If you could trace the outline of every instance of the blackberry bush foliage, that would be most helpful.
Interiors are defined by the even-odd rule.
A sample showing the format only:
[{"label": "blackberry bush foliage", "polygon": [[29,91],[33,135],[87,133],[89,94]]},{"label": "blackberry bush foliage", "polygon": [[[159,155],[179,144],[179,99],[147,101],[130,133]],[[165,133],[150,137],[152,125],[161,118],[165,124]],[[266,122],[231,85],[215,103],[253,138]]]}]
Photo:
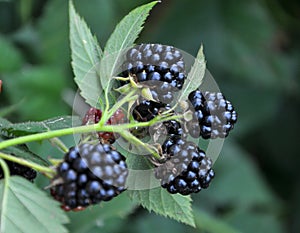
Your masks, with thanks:
[{"label": "blackberry bush foliage", "polygon": [[[66,232],[63,224],[68,221],[64,211],[78,211],[87,208],[101,208],[99,204],[103,202],[123,200],[129,205],[129,201],[124,198],[125,193],[144,207],[161,215],[172,218],[195,227],[189,194],[198,193],[203,189],[208,188],[215,176],[212,159],[205,153],[205,147],[199,147],[203,139],[226,138],[237,120],[237,114],[231,102],[220,92],[202,91],[201,86],[205,70],[205,62],[202,47],[192,67],[188,69],[182,52],[172,46],[157,44],[134,44],[151,9],[157,2],[146,4],[134,10],[122,20],[110,37],[103,51],[85,23],[79,16],[70,1],[70,37],[74,78],[82,96],[90,107],[82,119],[77,116],[69,116],[57,117],[39,122],[12,123],[0,117],[0,194],[3,194],[2,202],[1,233],[4,228],[19,232],[19,217],[29,228],[21,231],[32,232],[30,227],[43,225],[41,232],[51,232],[54,228],[58,232]],[[20,146],[30,142],[48,140],[64,153],[43,157],[35,154],[26,146]],[[49,179],[48,194],[38,189],[33,182],[37,171]],[[70,149],[65,145],[62,136],[73,135],[81,135]],[[140,183],[145,186],[150,178],[154,179],[147,188],[139,188]],[[0,81],[0,91],[5,88],[5,82]],[[28,215],[27,208],[35,212]],[[15,208],[20,209],[20,213],[16,213]],[[130,203],[132,210],[136,205]],[[180,209],[180,215],[175,211]],[[20,198],[21,193],[25,198]]]}]

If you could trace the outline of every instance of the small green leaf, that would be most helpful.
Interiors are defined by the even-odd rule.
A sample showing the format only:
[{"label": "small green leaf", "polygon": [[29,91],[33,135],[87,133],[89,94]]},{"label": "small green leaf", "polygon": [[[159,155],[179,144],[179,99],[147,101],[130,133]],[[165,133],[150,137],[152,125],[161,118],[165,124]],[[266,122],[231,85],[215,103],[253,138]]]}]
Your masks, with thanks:
[{"label": "small green leaf", "polygon": [[205,57],[203,53],[203,46],[201,46],[199,50],[196,58],[191,70],[188,75],[184,85],[180,96],[178,100],[178,102],[187,100],[188,98],[189,93],[193,91],[199,87],[202,83],[204,77],[206,66]]},{"label": "small green leaf", "polygon": [[72,57],[72,65],[75,76],[75,80],[80,90],[82,97],[84,97],[87,103],[94,107],[99,107],[99,98],[103,99],[103,89],[101,86],[98,72],[97,72],[100,60],[102,56],[102,52],[100,47],[95,37],[93,37],[91,32],[84,20],[77,14],[74,8],[72,1],[70,1],[69,6],[70,28],[70,38]]},{"label": "small green leaf", "polygon": [[41,233],[58,232],[67,232],[66,228],[62,225],[68,223],[68,218],[60,208],[59,203],[48,197],[45,192],[43,192],[32,183],[21,177],[14,176],[8,179],[8,183],[6,185],[2,179],[0,182],[0,189],[1,205],[0,209],[1,213],[1,232],[28,233],[37,232]]},{"label": "small green leaf", "polygon": [[[24,144],[21,145],[8,147],[4,149],[0,150],[3,152],[7,154],[10,154],[20,158],[22,158],[44,166],[48,166],[49,164],[48,162],[43,159],[39,156],[29,150],[27,146]],[[7,139],[7,138],[0,135],[0,142]]]},{"label": "small green leaf", "polygon": [[170,194],[164,189],[160,187],[159,181],[155,179],[153,170],[151,170],[151,165],[144,156],[140,155],[134,155],[128,152],[129,153],[123,153],[126,157],[126,161],[130,170],[129,171],[129,175],[127,183],[128,189],[128,194],[133,200],[138,202],[145,208],[163,216],[168,217],[191,226],[195,227],[195,224],[191,206],[191,200],[190,196],[185,196],[178,194]]},{"label": "small green leaf", "polygon": [[160,188],[155,188],[147,190],[132,190],[128,191],[129,195],[133,200],[137,201],[145,208],[156,213],[166,217],[169,217],[177,221],[184,223],[193,227],[195,227],[195,224],[191,206],[191,200],[190,196],[183,196],[179,194],[172,194],[168,193],[165,189],[158,187]]},{"label": "small green leaf", "polygon": [[46,132],[51,130],[55,130],[77,126],[81,124],[81,121],[79,117],[71,116],[60,116],[62,117],[57,117],[49,119],[44,121],[38,122],[31,122],[17,123],[13,124],[2,118],[0,118],[0,131],[8,133],[7,134],[7,136],[22,136],[30,134]]},{"label": "small green leaf", "polygon": [[124,50],[132,46],[137,38],[138,38],[139,34],[143,28],[143,25],[151,10],[158,1],[155,1],[150,3],[143,5],[131,11],[128,15],[124,17],[121,21],[116,27],[114,31],[111,35],[106,44],[104,51],[104,56],[101,61],[100,71],[101,83],[103,88],[105,89],[107,88],[112,77],[116,76],[120,70],[121,59],[124,54]]}]

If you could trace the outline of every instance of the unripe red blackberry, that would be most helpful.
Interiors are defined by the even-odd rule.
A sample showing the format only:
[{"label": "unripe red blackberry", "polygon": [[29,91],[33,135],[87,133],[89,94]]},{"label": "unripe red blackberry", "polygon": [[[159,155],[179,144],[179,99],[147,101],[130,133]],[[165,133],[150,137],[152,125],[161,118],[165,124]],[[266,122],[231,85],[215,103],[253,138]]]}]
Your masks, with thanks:
[{"label": "unripe red blackberry", "polygon": [[62,203],[62,207],[66,210],[73,209],[79,209],[104,201],[108,201],[115,197],[126,189],[125,184],[127,178],[128,172],[127,166],[125,162],[125,158],[108,144],[100,144],[94,145],[86,143],[75,147],[70,148],[69,152],[65,153],[64,160],[57,168],[57,174],[52,181],[51,193],[54,197],[54,198]]},{"label": "unripe red blackberry", "polygon": [[[36,171],[30,168],[14,162],[10,161],[4,159],[9,169],[10,173],[11,177],[12,176],[16,175],[21,176],[30,181],[33,182],[37,175]],[[0,179],[2,179],[4,175],[1,166],[0,167]]]},{"label": "unripe red blackberry", "polygon": [[[98,123],[101,119],[102,115],[102,111],[93,107],[88,110],[83,119],[83,125],[89,124],[93,124]],[[118,109],[109,119],[107,122],[108,125],[113,125],[122,124],[124,123],[126,118],[124,112],[120,109]],[[98,135],[102,142],[106,143],[110,143],[110,144],[114,143],[116,139],[119,135],[112,132],[99,132]]]},{"label": "unripe red blackberry", "polygon": [[199,90],[195,90],[189,94],[189,98],[191,109],[193,112],[193,119],[186,123],[186,127],[189,133],[192,137],[197,138],[200,136],[206,139],[214,139],[219,137],[223,138],[227,137],[229,133],[233,128],[237,120],[237,114],[232,105],[223,95],[222,93],[208,92],[203,93]]},{"label": "unripe red blackberry", "polygon": [[177,136],[173,136],[166,140],[162,147],[164,153],[168,156],[168,160],[164,163],[159,166],[155,169],[155,177],[161,181],[161,186],[166,189],[172,194],[179,193],[183,195],[188,195],[192,193],[196,193],[208,187],[215,174],[212,168],[212,161],[204,154],[206,153],[193,143],[181,138]]},{"label": "unripe red blackberry", "polygon": [[123,65],[124,72],[121,74],[125,77],[132,76],[137,83],[141,83],[150,88],[153,97],[156,101],[168,104],[173,100],[173,91],[177,91],[182,89],[186,77],[185,72],[185,66],[181,52],[174,47],[157,44],[141,44],[129,49],[126,54],[126,60]]}]

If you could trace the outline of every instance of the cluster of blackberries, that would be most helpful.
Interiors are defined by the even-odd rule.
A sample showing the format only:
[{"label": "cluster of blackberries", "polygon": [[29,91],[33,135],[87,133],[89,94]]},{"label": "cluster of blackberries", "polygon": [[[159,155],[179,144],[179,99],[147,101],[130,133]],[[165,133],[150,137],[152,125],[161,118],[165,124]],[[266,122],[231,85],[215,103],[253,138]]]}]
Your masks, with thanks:
[{"label": "cluster of blackberries", "polygon": [[186,127],[189,133],[192,137],[197,138],[200,136],[206,139],[214,139],[219,137],[224,138],[228,136],[229,132],[234,126],[237,120],[237,114],[232,105],[223,95],[222,93],[217,93],[205,92],[204,94],[199,90],[195,90],[189,94],[190,109],[193,113],[193,119],[186,123]]},{"label": "cluster of blackberries", "polygon": [[[91,107],[86,113],[83,119],[82,124],[85,125],[90,124],[94,124],[98,123],[101,119],[102,115],[102,110]],[[124,113],[122,109],[118,109],[110,118],[107,122],[108,125],[115,125],[122,124],[125,122],[126,118]],[[99,138],[101,142],[110,144],[114,143],[116,139],[119,135],[112,132],[99,132],[98,134],[98,138]]]},{"label": "cluster of blackberries", "polygon": [[[186,140],[187,135],[197,138],[201,137],[205,139],[225,138],[233,127],[237,119],[237,115],[232,105],[221,93],[209,92],[202,93],[201,91],[195,90],[189,94],[187,112],[192,112],[192,119],[179,122],[174,120],[155,125],[148,130],[157,143],[162,134],[165,141],[162,141],[162,152],[167,160],[158,165],[155,170],[155,176],[161,180],[162,187],[167,189],[171,193],[180,193],[184,195],[192,193],[198,192],[203,188],[207,188],[214,175],[212,168],[212,162],[198,146]],[[185,65],[182,54],[178,50],[173,47],[156,44],[142,44],[129,49],[126,54],[126,60],[123,65],[123,77],[131,77],[137,83],[150,89],[152,96],[155,101],[139,98],[133,107],[132,114],[134,119],[141,122],[149,121],[164,111],[172,109],[170,105],[173,100],[173,91],[181,91],[186,77],[185,72]]]},{"label": "cluster of blackberries", "polygon": [[214,176],[214,172],[212,169],[212,162],[198,146],[191,142],[189,142],[182,138],[177,136],[172,136],[166,140],[162,146],[163,152],[168,155],[167,161],[162,164],[155,169],[155,177],[161,180],[161,186],[167,189],[167,191],[173,194],[178,193],[184,195],[188,195],[192,193],[196,193],[208,187],[210,182]]},{"label": "cluster of blackberries", "polygon": [[92,204],[96,204],[102,201],[108,201],[110,200],[125,190],[125,184],[128,173],[127,166],[125,162],[125,158],[117,151],[112,148],[109,144],[95,144],[84,143],[72,148],[65,154],[63,162],[57,167],[57,174],[52,181],[51,193],[54,197],[56,199],[62,203],[62,208],[66,210],[79,210]]},{"label": "cluster of blackberries", "polygon": [[[155,166],[155,177],[160,180],[162,187],[172,194],[178,193],[184,195],[195,193],[208,187],[215,174],[212,168],[212,161],[195,143],[187,141],[187,135],[197,138],[201,137],[205,139],[225,138],[233,127],[237,119],[237,115],[231,103],[220,93],[203,92],[196,90],[189,94],[187,107],[184,111],[192,113],[192,117],[186,117],[180,121],[170,120],[153,125],[148,129],[156,145],[160,144],[159,151],[161,156],[161,160],[151,160]],[[62,203],[65,210],[73,210],[85,208],[86,206],[104,201],[108,201],[126,189],[125,184],[128,172],[124,157],[111,146],[119,135],[110,132],[98,132],[97,136],[100,141],[97,145],[88,143],[81,144],[72,148],[66,154],[63,161],[57,168],[57,174],[52,181],[51,194]],[[167,111],[169,115],[175,114],[171,105],[174,98],[174,93],[181,90],[185,81],[185,65],[182,54],[175,47],[156,44],[142,44],[129,49],[126,54],[126,58],[121,76],[129,78],[136,83],[135,88],[148,88],[152,96],[147,99],[146,95],[139,98],[128,109],[134,120],[141,122],[146,122]],[[91,107],[83,119],[83,125],[97,123],[101,120],[102,114],[101,110]],[[126,118],[124,112],[120,109],[105,123],[110,125],[123,124]],[[132,133],[137,136],[136,129],[131,129]],[[121,86],[129,82],[120,81]]]},{"label": "cluster of blackberries", "polygon": [[[36,171],[30,168],[17,163],[6,160],[5,161],[9,169],[10,173],[11,176],[16,175],[21,176],[32,182],[36,177],[37,174]],[[0,167],[0,179],[2,179],[4,175],[1,166]]]},{"label": "cluster of blackberries", "polygon": [[166,104],[171,103],[174,97],[172,93],[182,89],[186,77],[185,72],[185,66],[181,52],[174,47],[157,44],[141,44],[128,50],[126,54],[126,60],[123,65],[123,70],[122,76],[126,77],[130,76],[134,78],[135,82],[149,88],[153,99],[159,102]]}]

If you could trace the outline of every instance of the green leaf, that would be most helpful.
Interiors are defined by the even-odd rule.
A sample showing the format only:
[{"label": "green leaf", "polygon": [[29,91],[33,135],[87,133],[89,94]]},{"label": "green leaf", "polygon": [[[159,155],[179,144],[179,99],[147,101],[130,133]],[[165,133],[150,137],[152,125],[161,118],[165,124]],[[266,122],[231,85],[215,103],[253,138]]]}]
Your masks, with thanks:
[{"label": "green leaf", "polygon": [[194,212],[195,216],[195,220],[197,228],[203,231],[210,233],[238,233],[241,232],[237,230],[228,225],[227,223],[221,220],[211,216],[202,211],[197,210],[195,211]]},{"label": "green leaf", "polygon": [[118,73],[120,66],[122,57],[124,53],[124,50],[132,46],[143,28],[143,24],[148,16],[150,11],[158,1],[155,1],[150,3],[143,5],[131,11],[128,15],[124,17],[121,21],[116,27],[114,31],[111,35],[106,44],[104,51],[104,56],[102,60],[101,59],[100,74],[102,87],[105,89],[107,88],[112,77],[113,77]]},{"label": "green leaf", "polygon": [[0,131],[5,132],[10,136],[22,136],[30,134],[46,132],[48,131],[55,130],[77,126],[81,124],[81,121],[79,117],[71,116],[60,116],[62,117],[57,117],[38,122],[31,122],[17,123],[13,124],[2,118],[0,118]]},{"label": "green leaf", "polygon": [[[24,144],[21,145],[13,146],[0,150],[3,152],[7,154],[10,154],[23,159],[31,161],[44,166],[48,166],[50,164],[45,160],[41,158],[41,157],[30,151],[26,145]],[[0,135],[0,142],[7,139],[7,138]]]},{"label": "green leaf", "polygon": [[166,217],[169,217],[175,220],[186,224],[195,227],[195,224],[191,206],[191,200],[190,196],[183,196],[179,194],[173,194],[168,193],[165,189],[158,187],[160,188],[154,188],[147,190],[132,190],[128,191],[130,197],[134,200],[139,202],[142,206],[150,211],[154,211],[156,213]]},{"label": "green leaf", "polygon": [[163,216],[168,217],[191,226],[195,227],[195,224],[192,211],[191,204],[191,200],[190,196],[185,196],[178,194],[173,195],[169,193],[164,189],[160,187],[159,181],[155,179],[153,170],[152,170],[149,162],[144,156],[140,155],[134,155],[128,152],[126,155],[126,161],[129,168],[129,175],[127,183],[128,189],[127,193],[133,200],[138,202],[145,208]]},{"label": "green leaf", "polygon": [[107,228],[107,223],[110,219],[115,221],[126,216],[131,213],[135,209],[137,205],[129,199],[127,195],[122,194],[109,202],[104,202],[101,206],[99,205],[90,207],[86,210],[78,213],[70,213],[69,216],[71,220],[72,224],[68,225],[70,232],[74,233],[97,232],[108,232],[104,230]]},{"label": "green leaf", "polygon": [[140,6],[133,10],[119,22],[114,31],[111,35],[106,44],[104,51],[105,55],[121,51],[133,45],[134,41],[138,38],[139,34],[143,28],[143,24],[148,16],[150,11],[159,1],[153,1],[153,2]]},{"label": "green leaf", "polygon": [[0,183],[1,209],[1,232],[27,233],[38,232],[42,233],[57,232],[67,232],[66,228],[62,225],[68,222],[68,218],[60,208],[58,203],[49,197],[32,183],[21,177],[14,176],[9,178],[6,185],[3,180]]},{"label": "green leaf", "polygon": [[102,56],[102,52],[100,47],[95,37],[93,37],[90,30],[85,22],[76,12],[73,5],[72,1],[70,1],[69,6],[70,28],[70,36],[72,59],[72,65],[75,76],[75,80],[80,90],[82,97],[84,97],[87,103],[94,107],[99,107],[99,98],[103,99],[103,89],[101,86],[98,73],[97,72],[100,60]]},{"label": "green leaf", "polygon": [[206,68],[205,55],[204,57],[203,50],[203,46],[201,46],[195,59],[195,61],[188,75],[184,85],[180,96],[178,100],[178,102],[187,100],[188,98],[189,93],[193,91],[199,87],[202,83],[204,76]]}]

